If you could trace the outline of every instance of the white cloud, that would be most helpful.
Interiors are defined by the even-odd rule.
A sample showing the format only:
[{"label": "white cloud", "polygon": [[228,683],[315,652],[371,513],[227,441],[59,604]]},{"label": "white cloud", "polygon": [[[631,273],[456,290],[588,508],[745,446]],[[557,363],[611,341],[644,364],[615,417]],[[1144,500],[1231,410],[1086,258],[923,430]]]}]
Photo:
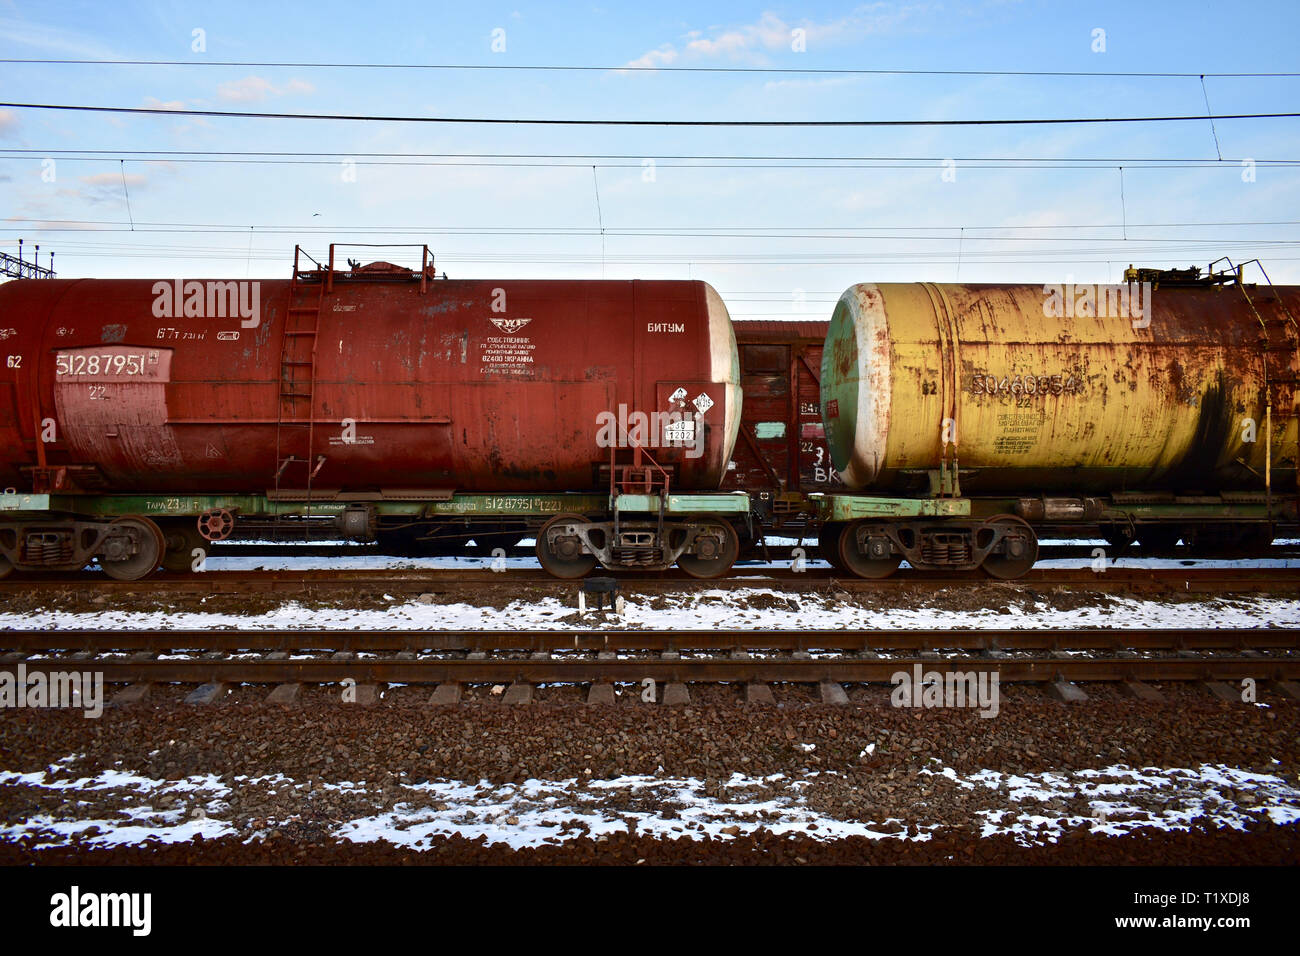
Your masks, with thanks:
[{"label": "white cloud", "polygon": [[670,65],[677,59],[678,54],[671,44],[664,44],[659,48],[648,52],[626,64],[625,66],[641,68],[653,68]]},{"label": "white cloud", "polygon": [[217,87],[217,94],[221,99],[239,102],[252,102],[264,100],[269,92],[273,91],[272,84],[266,79],[255,76],[250,76],[241,80],[222,83]]},{"label": "white cloud", "polygon": [[[181,100],[162,101],[154,97],[146,97],[142,105],[146,108],[159,110],[183,112],[195,106],[202,107],[208,105],[198,100],[192,100],[188,103]],[[190,116],[183,122],[172,127],[174,133],[183,133],[195,127],[211,128],[210,124],[203,118],[198,116]],[[121,120],[109,116],[109,121],[120,127],[126,126]]]},{"label": "white cloud", "polygon": [[802,28],[808,51],[813,51],[818,47],[853,42],[866,36],[886,32],[932,8],[927,2],[900,6],[886,3],[873,3],[858,7],[852,13],[834,20],[819,22],[804,20],[787,22],[775,13],[766,10],[756,22],[729,27],[711,27],[706,30],[690,30],[681,36],[680,45],[667,42],[627,63],[628,67],[653,67],[670,65],[679,58],[687,62],[708,59],[723,59],[762,62],[766,53],[792,50],[793,30]]},{"label": "white cloud", "polygon": [[116,57],[115,52],[96,38],[79,32],[13,18],[0,18],[0,40],[74,58],[95,59],[111,59]]},{"label": "white cloud", "polygon": [[725,31],[711,38],[701,36],[686,43],[686,53],[703,57],[734,56],[747,50],[783,48],[789,46],[792,28],[772,12],[764,12],[757,23]]},{"label": "white cloud", "polygon": [[0,137],[11,135],[17,129],[18,123],[18,119],[17,115],[14,111],[6,109],[0,109]]},{"label": "white cloud", "polygon": [[812,79],[786,79],[769,81],[764,84],[764,89],[768,91],[783,90],[783,89],[794,90],[822,89],[853,84],[860,78],[854,77],[837,76]]},{"label": "white cloud", "polygon": [[187,104],[179,100],[163,101],[153,97],[146,97],[143,103],[144,108],[174,111],[182,111],[187,109]]},{"label": "white cloud", "polygon": [[269,96],[292,95],[305,95],[313,93],[315,89],[313,85],[306,81],[298,79],[290,79],[283,88],[278,88],[265,78],[257,76],[249,76],[239,80],[226,82],[219,85],[217,91],[219,98],[234,102],[261,102]]},{"label": "white cloud", "polygon": [[123,174],[119,172],[104,172],[80,177],[81,182],[94,186],[121,186],[124,174],[127,186],[143,186],[148,180],[143,174],[131,173]]}]

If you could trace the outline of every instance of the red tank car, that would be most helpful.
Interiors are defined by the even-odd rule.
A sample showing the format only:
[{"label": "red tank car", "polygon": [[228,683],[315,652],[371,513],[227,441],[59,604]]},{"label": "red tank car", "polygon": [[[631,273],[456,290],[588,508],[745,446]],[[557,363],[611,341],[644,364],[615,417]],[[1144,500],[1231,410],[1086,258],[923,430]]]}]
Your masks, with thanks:
[{"label": "red tank car", "polygon": [[580,576],[596,566],[656,569],[676,563],[695,576],[713,577],[729,568],[748,523],[748,497],[719,491],[740,425],[741,394],[735,338],[726,308],[713,288],[699,281],[436,280],[426,248],[419,272],[382,262],[335,272],[333,246],[328,267],[303,268],[297,253],[291,280],[28,280],[0,285],[0,574],[14,570],[74,569],[95,558],[112,576],[135,579],[157,567],[188,568],[206,542],[228,537],[237,521],[251,531],[329,524],[342,536],[427,553],[454,551],[472,538],[484,550],[535,536],[542,566],[562,577]]},{"label": "red tank car", "polygon": [[740,412],[735,343],[726,309],[714,289],[700,281],[413,280],[413,271],[375,265],[321,281],[27,280],[0,285],[0,349],[9,357],[0,377],[0,483],[26,491],[260,493],[271,488],[318,488],[355,492],[396,488],[486,491],[587,491],[608,485],[609,444],[621,445],[629,430],[682,489],[718,489],[730,457]]}]

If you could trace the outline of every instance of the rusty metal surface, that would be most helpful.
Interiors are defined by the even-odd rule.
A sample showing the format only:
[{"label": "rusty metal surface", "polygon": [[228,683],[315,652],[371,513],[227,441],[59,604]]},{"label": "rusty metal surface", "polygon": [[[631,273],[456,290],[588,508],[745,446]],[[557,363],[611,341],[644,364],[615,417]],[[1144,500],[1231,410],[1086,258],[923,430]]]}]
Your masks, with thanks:
[{"label": "rusty metal surface", "polygon": [[[691,413],[701,405],[706,441],[698,458],[681,447],[655,449],[656,458],[677,467],[679,488],[717,489],[731,454],[740,402],[734,341],[724,305],[704,282],[632,281],[435,281],[422,296],[417,282],[339,282],[323,297],[315,341],[314,454],[326,458],[313,480],[316,487],[364,490],[397,487],[501,491],[598,490],[596,467],[610,459],[598,442],[600,412],[668,412],[664,397],[684,388],[678,404]],[[31,466],[69,467],[68,477],[85,491],[259,492],[274,484],[283,356],[308,357],[312,350],[284,351],[290,282],[257,281],[256,317],[158,316],[160,295],[171,283],[148,280],[13,281],[0,287],[0,353],[14,358],[0,362],[0,486],[31,488]],[[302,283],[293,307],[305,301]]]},{"label": "rusty metal surface", "polygon": [[[1269,436],[1275,490],[1296,489],[1296,341],[1285,312],[1300,316],[1300,287],[1155,287],[1146,316],[1126,314],[1098,291],[1093,308],[1060,315],[1048,287],[1033,285],[942,285],[920,284],[855,285],[843,295],[832,320],[823,367],[823,404],[834,460],[853,487],[915,489],[919,479],[907,471],[934,469],[942,457],[945,419],[955,435],[964,493],[1167,489],[1188,493],[1239,489],[1262,490]],[[1265,429],[1267,396],[1273,400],[1271,437]]]}]

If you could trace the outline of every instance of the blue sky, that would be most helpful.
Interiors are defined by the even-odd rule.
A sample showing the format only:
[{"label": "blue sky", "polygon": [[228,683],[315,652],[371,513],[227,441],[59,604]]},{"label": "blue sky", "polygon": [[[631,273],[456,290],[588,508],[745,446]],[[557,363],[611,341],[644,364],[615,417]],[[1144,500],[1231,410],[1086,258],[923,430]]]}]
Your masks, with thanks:
[{"label": "blue sky", "polygon": [[[816,317],[847,286],[858,281],[1116,281],[1127,262],[1167,266],[1260,256],[1276,280],[1300,282],[1300,168],[1258,165],[1253,182],[1243,181],[1240,159],[1300,161],[1300,119],[1219,121],[1217,148],[1208,122],[1074,127],[746,129],[422,125],[93,114],[10,109],[0,115],[0,249],[12,252],[19,236],[55,251],[61,276],[286,277],[295,241],[321,253],[329,241],[428,242],[452,277],[705,278],[721,291],[735,315]],[[0,58],[148,59],[537,65],[1212,73],[1300,71],[1295,47],[1300,4],[1253,3],[1247,17],[1215,4],[983,2],[832,4],[310,4],[28,4],[0,0]],[[1,101],[233,110],[442,116],[661,119],[926,119],[1203,114],[1206,98],[1196,77],[1023,77],[745,73],[456,71],[187,66],[163,67],[0,63]],[[1205,88],[1215,113],[1295,111],[1300,104],[1300,78],[1209,78]],[[679,155],[909,157],[890,168],[712,168]],[[566,163],[546,166],[374,165],[362,153],[581,154],[572,159],[475,161]],[[293,150],[327,154],[308,164],[194,163],[158,154],[178,150],[220,153]],[[1116,160],[1093,168],[979,168],[972,157]],[[1215,160],[1219,150],[1226,161],[1210,168],[1141,168],[1136,159]],[[66,150],[108,150],[91,161],[73,160]],[[448,159],[389,157],[386,162],[449,163]],[[205,52],[192,51],[195,29],[204,30]],[[796,29],[804,31],[805,51],[791,49]],[[504,30],[505,51],[491,49],[497,29]]]}]

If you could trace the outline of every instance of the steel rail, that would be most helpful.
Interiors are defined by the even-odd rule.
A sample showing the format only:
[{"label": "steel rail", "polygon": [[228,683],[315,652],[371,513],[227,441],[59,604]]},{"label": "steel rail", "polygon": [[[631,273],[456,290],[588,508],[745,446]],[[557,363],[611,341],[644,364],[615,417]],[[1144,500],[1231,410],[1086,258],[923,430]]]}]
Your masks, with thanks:
[{"label": "steel rail", "polygon": [[171,652],[187,650],[199,652],[278,651],[423,652],[681,651],[734,650],[789,652],[818,651],[1052,651],[1204,651],[1213,650],[1300,651],[1300,628],[1262,628],[1150,629],[942,629],[748,630],[744,629],[666,630],[564,629],[544,630],[400,630],[366,631],[330,629],[202,630],[158,629],[126,630],[0,630],[0,651],[13,653],[142,651]]},{"label": "steel rail", "polygon": [[[923,585],[934,587],[1000,586],[1010,589],[1079,585],[1094,590],[1158,589],[1200,593],[1225,590],[1300,589],[1300,568],[1111,568],[1099,573],[1088,568],[1038,569],[1014,581],[995,580],[978,571],[948,572],[904,570],[887,579],[873,580],[824,573],[821,569],[799,572],[786,568],[739,568],[726,577],[710,580],[693,579],[673,570],[651,575],[640,573],[609,573],[624,588],[686,586],[695,590],[782,586],[794,590],[888,591]],[[14,575],[0,582],[0,594],[81,588],[101,593],[198,593],[297,592],[305,590],[372,587],[414,593],[464,587],[469,590],[494,585],[538,585],[577,591],[582,582],[558,580],[539,570],[508,569],[497,573],[486,567],[482,569],[298,570],[210,571],[189,574],[161,572],[137,582],[115,581],[96,571]]]},{"label": "steel rail", "polygon": [[[208,559],[236,557],[300,557],[333,558],[362,556],[373,557],[390,557],[376,544],[342,545],[325,541],[313,541],[309,543],[291,542],[250,544],[222,542],[208,547]],[[1091,561],[1097,548],[1102,548],[1109,559],[1154,556],[1129,553],[1130,549],[1117,550],[1108,545],[1068,545],[1040,544],[1038,557],[1039,561],[1066,559]],[[1261,559],[1300,559],[1300,550],[1293,546],[1273,545],[1267,551],[1254,556]],[[772,545],[765,550],[770,560],[789,562],[795,559],[794,545]],[[506,550],[506,558],[532,559],[535,555],[533,547],[515,547]],[[811,542],[798,546],[806,559],[818,560],[817,546]],[[1212,557],[1178,554],[1172,558],[1186,560],[1216,560]],[[479,555],[464,554],[466,559],[492,560]]]},{"label": "steel rail", "polygon": [[638,683],[647,678],[660,682],[709,683],[818,683],[825,681],[853,683],[888,683],[899,671],[995,673],[1006,682],[1095,681],[1239,680],[1245,678],[1276,681],[1300,679],[1300,659],[1241,657],[1088,658],[1056,656],[1005,659],[904,657],[866,660],[859,658],[778,659],[717,657],[671,660],[656,656],[643,658],[587,659],[562,658],[348,659],[327,658],[307,660],[93,659],[43,658],[0,664],[0,674],[27,675],[72,669],[99,673],[107,683],[339,683],[348,678],[359,683],[435,684],[448,682],[471,683]]}]

